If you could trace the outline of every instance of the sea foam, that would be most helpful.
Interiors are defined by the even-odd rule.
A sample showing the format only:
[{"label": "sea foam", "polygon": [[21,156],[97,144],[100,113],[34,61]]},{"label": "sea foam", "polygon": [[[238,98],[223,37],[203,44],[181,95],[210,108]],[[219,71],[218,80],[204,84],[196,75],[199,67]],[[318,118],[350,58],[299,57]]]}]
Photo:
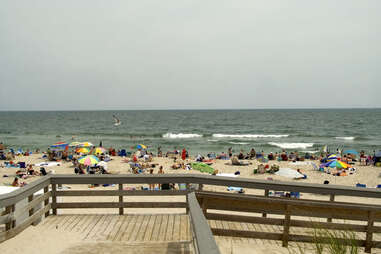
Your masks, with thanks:
[{"label": "sea foam", "polygon": [[229,144],[238,145],[246,145],[251,143],[239,142],[228,142]]},{"label": "sea foam", "polygon": [[354,137],[335,137],[336,139],[347,140],[353,140],[356,138]]},{"label": "sea foam", "polygon": [[279,147],[283,149],[295,149],[299,148],[304,149],[311,147],[313,147],[314,143],[281,143],[269,142],[268,144]]},{"label": "sea foam", "polygon": [[172,133],[167,133],[162,135],[163,138],[174,139],[182,139],[195,138],[199,138],[203,136],[199,134],[187,133],[180,133],[176,134]]},{"label": "sea foam", "polygon": [[216,138],[235,138],[239,139],[246,138],[278,138],[287,137],[290,135],[285,134],[281,134],[277,135],[271,134],[265,135],[267,134],[213,134],[212,136]]}]

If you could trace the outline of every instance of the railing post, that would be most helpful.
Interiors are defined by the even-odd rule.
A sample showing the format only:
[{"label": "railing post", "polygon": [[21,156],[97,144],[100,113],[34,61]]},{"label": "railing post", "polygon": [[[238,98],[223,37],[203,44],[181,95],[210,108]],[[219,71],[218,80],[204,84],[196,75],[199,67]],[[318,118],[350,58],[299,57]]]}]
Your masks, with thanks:
[{"label": "railing post", "polygon": [[[29,217],[31,217],[34,213],[34,209],[33,206],[30,210],[29,208]],[[33,201],[34,195],[33,193],[32,195],[28,196],[28,201],[29,203]],[[32,225],[37,225],[34,223],[32,223]]]},{"label": "railing post", "polygon": [[[188,201],[189,203],[188,199],[188,195],[186,195],[186,204],[187,202],[186,209],[186,214],[190,213],[189,212],[189,205]],[[190,184],[188,183],[187,182],[186,187],[187,193],[191,192],[190,191]]]},{"label": "railing post", "polygon": [[203,189],[203,184],[199,184],[198,189],[198,191],[202,191]]},{"label": "railing post", "polygon": [[[264,196],[267,197],[269,196],[269,191],[270,190],[266,189],[265,190]],[[263,212],[262,217],[267,217],[267,215],[268,214],[264,213]]]},{"label": "railing post", "polygon": [[56,189],[57,188],[56,184],[52,184],[52,199],[53,215],[57,215],[57,204]]},{"label": "railing post", "polygon": [[[330,194],[330,202],[334,202],[335,198],[335,195],[334,194]],[[332,218],[327,218],[327,222],[332,222]]]},{"label": "railing post", "polygon": [[286,205],[285,218],[284,223],[283,234],[282,241],[282,245],[283,247],[287,247],[288,245],[289,232],[290,226],[290,221],[291,217],[290,206],[288,205]]},{"label": "railing post", "polygon": [[368,221],[366,234],[365,247],[365,252],[367,253],[371,253],[372,244],[373,234],[374,217],[374,213],[373,211],[369,211],[368,214]]},{"label": "railing post", "polygon": [[[119,215],[123,215],[124,214],[123,201],[123,196],[121,193],[119,196]],[[123,191],[123,184],[119,184],[119,190],[120,192]]]},{"label": "railing post", "polygon": [[[49,203],[49,198],[47,198],[44,202],[44,206],[47,206]],[[49,186],[45,186],[47,187],[44,187],[44,193],[47,193],[49,190]],[[45,213],[45,217],[48,217],[50,215],[50,211],[48,211]]]},{"label": "railing post", "polygon": [[206,216],[207,212],[207,199],[206,198],[202,198],[201,206],[204,216]]},{"label": "railing post", "polygon": [[[8,231],[13,228],[15,227],[15,219],[13,215],[12,218],[13,216],[12,220],[5,224],[5,230]],[[7,206],[5,210],[5,214],[11,214],[13,213],[14,215],[15,209],[15,204]]]}]

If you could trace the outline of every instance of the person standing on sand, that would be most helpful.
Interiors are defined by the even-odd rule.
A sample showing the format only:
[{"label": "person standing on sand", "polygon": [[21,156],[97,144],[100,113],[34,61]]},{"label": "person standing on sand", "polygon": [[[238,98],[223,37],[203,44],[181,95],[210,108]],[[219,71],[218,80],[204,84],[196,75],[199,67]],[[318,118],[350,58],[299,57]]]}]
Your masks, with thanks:
[{"label": "person standing on sand", "polygon": [[232,147],[230,147],[229,149],[228,147],[228,153],[230,159],[232,156]]},{"label": "person standing on sand", "polygon": [[185,161],[186,157],[187,152],[185,148],[183,148],[181,156],[183,161],[184,159]]}]

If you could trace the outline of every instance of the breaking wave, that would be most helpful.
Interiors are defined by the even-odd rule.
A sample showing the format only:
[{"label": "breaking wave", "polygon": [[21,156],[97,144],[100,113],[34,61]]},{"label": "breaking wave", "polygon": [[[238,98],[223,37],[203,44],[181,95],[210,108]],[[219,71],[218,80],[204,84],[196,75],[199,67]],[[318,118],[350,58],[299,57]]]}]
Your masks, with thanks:
[{"label": "breaking wave", "polygon": [[353,140],[356,138],[354,137],[335,137],[336,139],[345,140]]},{"label": "breaking wave", "polygon": [[167,133],[162,135],[163,138],[174,139],[182,139],[195,138],[199,138],[203,136],[199,134],[187,133],[189,134],[184,133],[180,133],[176,134],[172,133]]},{"label": "breaking wave", "polygon": [[270,142],[267,144],[274,146],[279,147],[283,149],[295,149],[299,148],[304,149],[308,148],[313,147],[314,143],[280,143]]},{"label": "breaking wave", "polygon": [[286,134],[281,134],[277,135],[271,134],[266,135],[264,134],[213,134],[212,136],[216,138],[236,138],[240,139],[245,138],[278,138],[287,137],[290,135]]}]

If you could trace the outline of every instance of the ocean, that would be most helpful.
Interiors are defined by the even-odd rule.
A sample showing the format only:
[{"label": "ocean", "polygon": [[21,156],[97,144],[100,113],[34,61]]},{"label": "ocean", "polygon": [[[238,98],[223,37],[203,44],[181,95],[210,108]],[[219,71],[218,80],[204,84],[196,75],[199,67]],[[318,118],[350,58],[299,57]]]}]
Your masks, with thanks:
[{"label": "ocean", "polygon": [[[155,153],[160,145],[164,151],[187,148],[192,156],[198,153],[219,152],[226,151],[231,146],[236,153],[242,150],[246,152],[253,147],[258,151],[271,152],[279,152],[285,149],[289,151],[311,152],[319,152],[325,144],[332,152],[338,149],[349,149],[364,150],[369,153],[381,149],[381,109],[266,109],[261,110],[162,110],[132,111],[79,111],[15,112],[0,112],[0,141],[12,148],[33,149],[39,148],[45,150],[52,144],[61,141],[88,141],[97,146],[102,141],[104,147],[124,148],[131,152],[132,147],[138,144],[144,144]],[[121,120],[121,125],[114,127],[113,113]]]}]

